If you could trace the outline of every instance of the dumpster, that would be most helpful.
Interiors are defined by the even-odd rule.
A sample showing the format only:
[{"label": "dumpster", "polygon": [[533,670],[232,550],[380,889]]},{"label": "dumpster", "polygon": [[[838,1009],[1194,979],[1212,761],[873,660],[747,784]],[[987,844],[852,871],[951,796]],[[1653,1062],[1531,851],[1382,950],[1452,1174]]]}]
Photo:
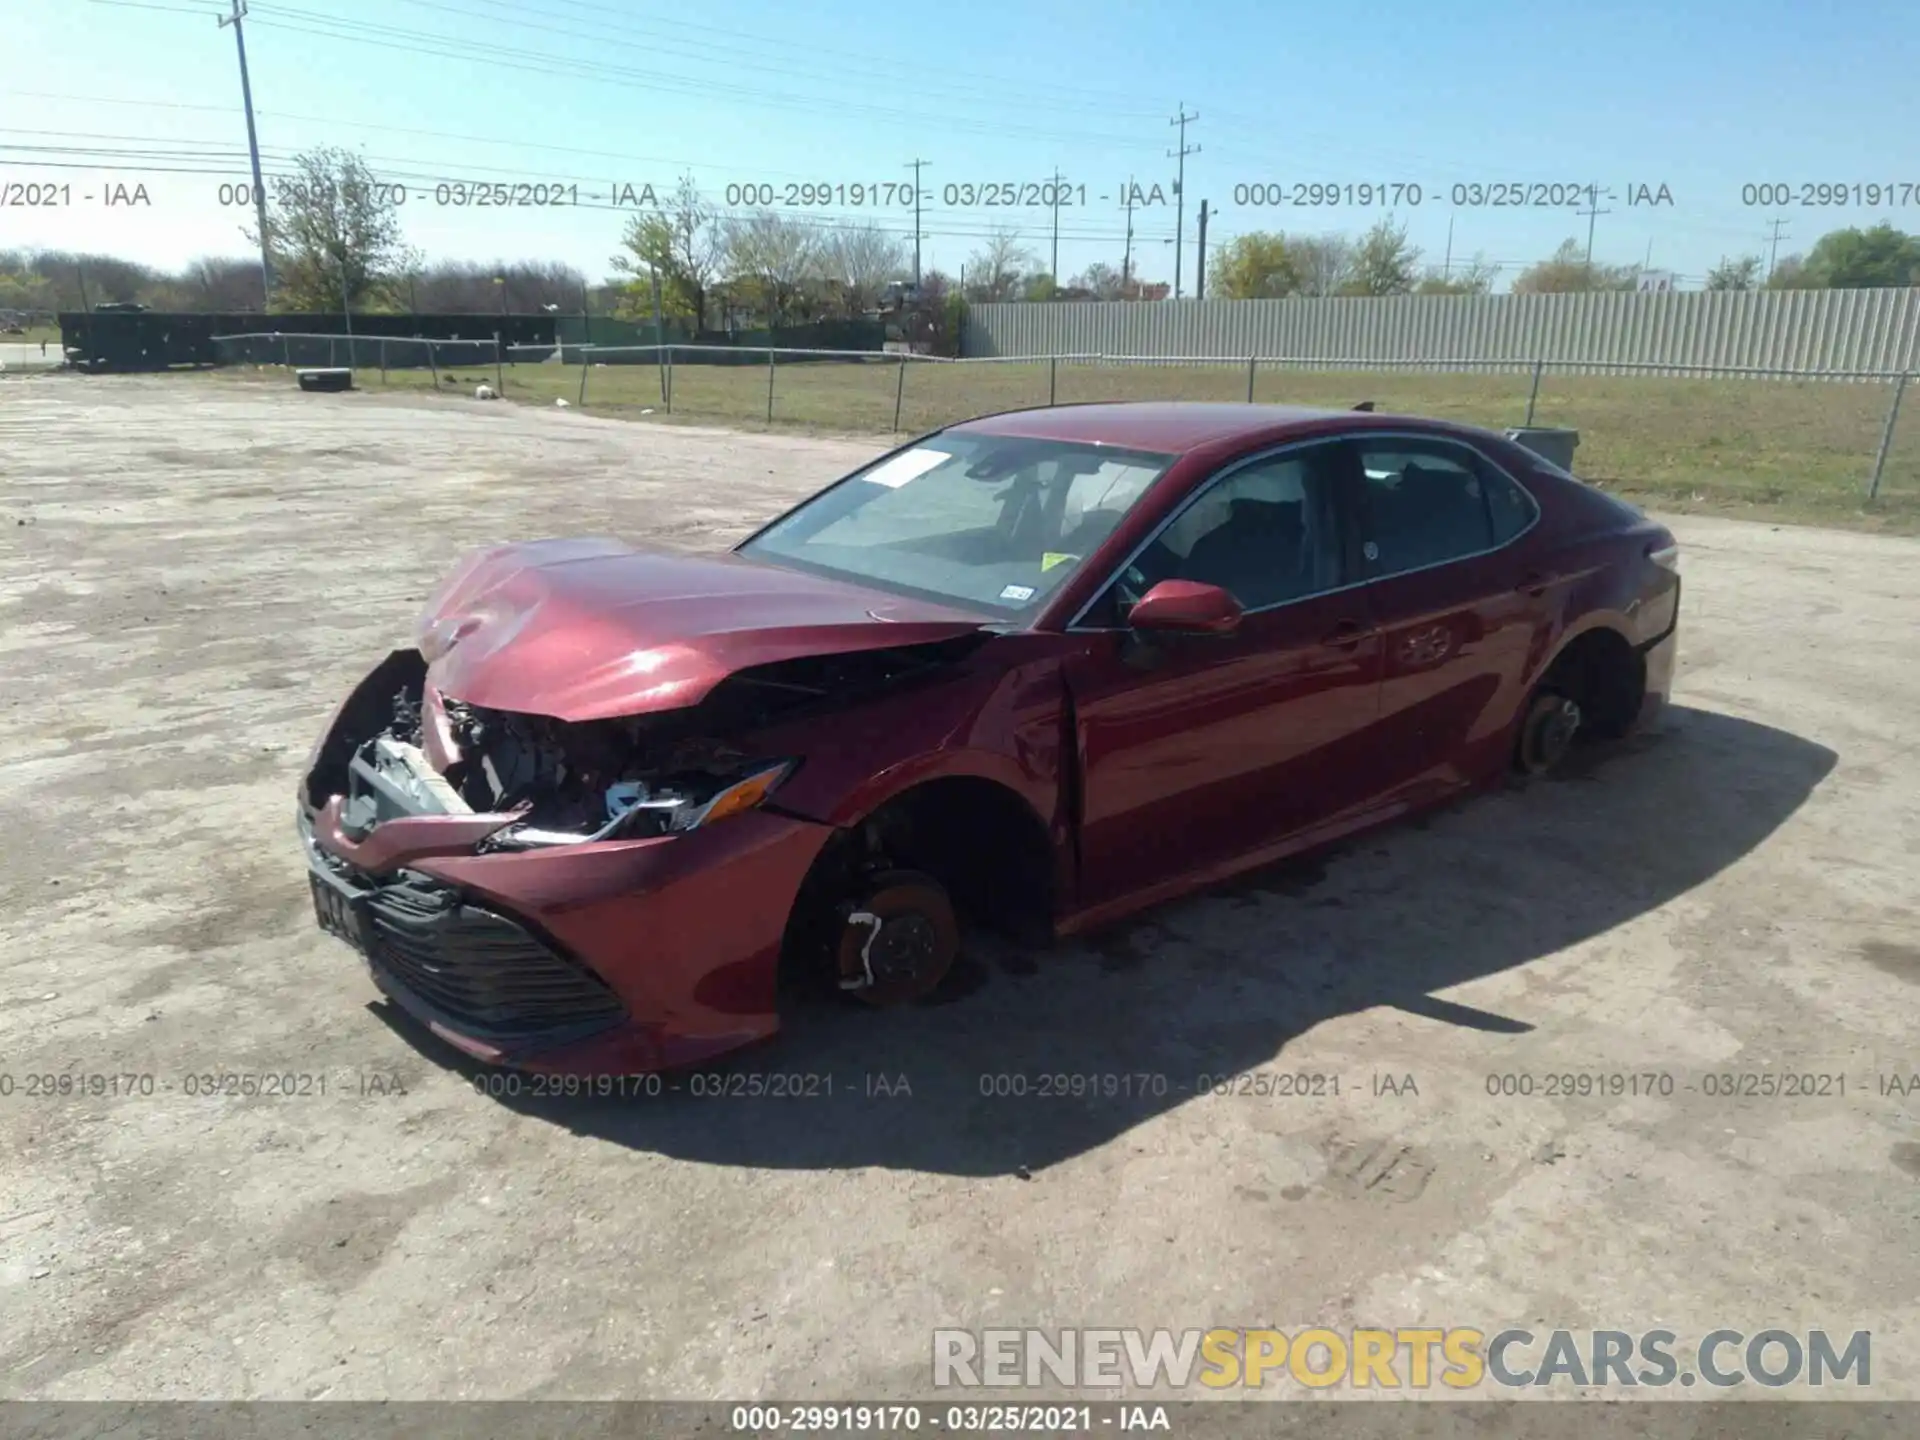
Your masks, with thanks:
[{"label": "dumpster", "polygon": [[1579,432],[1575,430],[1547,427],[1521,427],[1506,430],[1506,437],[1531,451],[1547,462],[1569,473],[1573,470],[1574,454],[1579,442]]}]

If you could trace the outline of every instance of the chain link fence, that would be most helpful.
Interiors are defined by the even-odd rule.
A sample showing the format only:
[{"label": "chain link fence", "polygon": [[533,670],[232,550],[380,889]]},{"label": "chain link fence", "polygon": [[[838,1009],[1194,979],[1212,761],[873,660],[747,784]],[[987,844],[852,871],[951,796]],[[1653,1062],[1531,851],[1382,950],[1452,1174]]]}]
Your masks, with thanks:
[{"label": "chain link fence", "polygon": [[1134,357],[1067,355],[950,359],[890,352],[703,346],[508,345],[487,341],[255,333],[215,338],[222,365],[261,368],[352,367],[362,388],[423,389],[473,396],[484,386],[506,400],[608,413],[853,433],[919,433],[978,414],[1033,406],[1127,400],[1247,401],[1347,408],[1370,400],[1378,410],[1426,415],[1502,430],[1526,425],[1578,431],[1575,468],[1584,477],[1655,503],[1796,508],[1816,515],[1878,506],[1920,515],[1920,425],[1904,402],[1910,376],[1883,370],[1693,370],[1668,364],[1448,359],[1435,362],[1342,361],[1315,357]]}]

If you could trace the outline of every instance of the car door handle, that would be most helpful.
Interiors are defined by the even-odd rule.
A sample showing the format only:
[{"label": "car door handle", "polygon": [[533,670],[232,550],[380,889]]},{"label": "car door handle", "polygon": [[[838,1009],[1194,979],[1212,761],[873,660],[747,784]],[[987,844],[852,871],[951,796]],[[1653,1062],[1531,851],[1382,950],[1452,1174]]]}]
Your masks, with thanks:
[{"label": "car door handle", "polygon": [[1332,648],[1344,650],[1351,650],[1357,647],[1368,632],[1368,628],[1362,621],[1346,619],[1337,623],[1323,639],[1322,644]]},{"label": "car door handle", "polygon": [[1517,592],[1536,597],[1543,595],[1558,578],[1543,571],[1529,571],[1514,588]]}]

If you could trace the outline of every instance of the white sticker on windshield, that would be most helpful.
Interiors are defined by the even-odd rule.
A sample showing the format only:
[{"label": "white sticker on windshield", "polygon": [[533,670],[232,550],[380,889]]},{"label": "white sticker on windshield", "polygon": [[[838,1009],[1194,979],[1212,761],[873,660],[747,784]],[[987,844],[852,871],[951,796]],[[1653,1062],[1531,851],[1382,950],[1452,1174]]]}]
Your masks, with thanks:
[{"label": "white sticker on windshield", "polygon": [[898,488],[918,476],[953,458],[950,453],[924,448],[917,448],[907,451],[883,463],[863,476],[865,480],[892,488]]},{"label": "white sticker on windshield", "polygon": [[1018,602],[1024,602],[1031,599],[1035,593],[1035,587],[1011,584],[1002,589],[999,599]]}]

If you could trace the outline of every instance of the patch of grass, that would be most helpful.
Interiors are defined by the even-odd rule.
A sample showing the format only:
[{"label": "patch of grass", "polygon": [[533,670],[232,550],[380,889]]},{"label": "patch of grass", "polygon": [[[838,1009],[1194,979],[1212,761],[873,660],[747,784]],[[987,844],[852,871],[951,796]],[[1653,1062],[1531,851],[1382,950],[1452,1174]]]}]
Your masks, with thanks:
[{"label": "patch of grass", "polygon": [[43,342],[47,345],[50,354],[56,353],[62,342],[62,333],[58,326],[27,327],[24,334],[14,334],[0,335],[0,343],[11,344],[30,344],[37,345]]},{"label": "patch of grass", "polygon": [[[1542,382],[1532,423],[1580,431],[1575,470],[1612,491],[1659,510],[1920,534],[1920,393],[1908,397],[1887,461],[1877,501],[1864,495],[1892,394],[1886,383],[1549,375]],[[893,432],[913,434],[982,413],[1055,403],[1148,399],[1246,401],[1246,368],[1075,364],[911,364],[902,376],[897,363],[797,362],[774,368],[772,427],[865,435]],[[1502,430],[1526,419],[1531,377],[1520,374],[1330,372],[1261,367],[1255,375],[1255,400],[1343,408],[1371,399],[1379,410],[1452,419]],[[603,365],[586,370],[585,409],[614,416],[768,429],[767,366],[673,366],[670,413],[655,365]],[[504,398],[532,405],[581,404],[582,368],[523,363],[504,368]],[[428,370],[360,370],[356,382],[369,392],[433,389]],[[442,393],[471,395],[475,384],[497,384],[493,365],[441,371]],[[272,368],[221,373],[281,376]]]}]

